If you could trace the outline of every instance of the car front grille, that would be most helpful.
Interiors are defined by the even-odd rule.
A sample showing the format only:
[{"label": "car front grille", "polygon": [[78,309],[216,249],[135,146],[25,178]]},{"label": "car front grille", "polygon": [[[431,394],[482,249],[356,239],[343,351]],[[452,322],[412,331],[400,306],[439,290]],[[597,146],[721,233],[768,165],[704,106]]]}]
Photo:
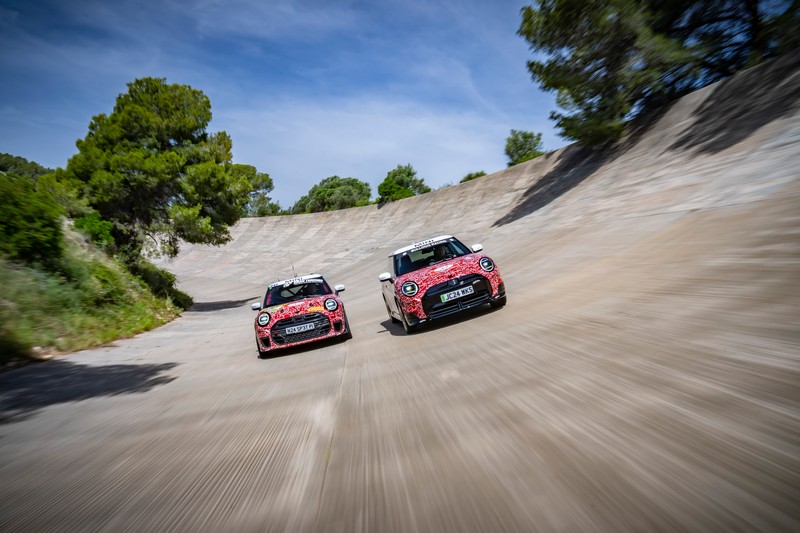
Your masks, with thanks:
[{"label": "car front grille", "polygon": [[[273,327],[271,331],[273,342],[277,345],[282,345],[309,340],[324,336],[330,332],[331,326],[330,321],[326,315],[319,313],[311,313],[280,320]],[[309,330],[290,334],[286,334],[286,329],[293,326],[309,324],[313,324],[314,328]]]},{"label": "car front grille", "polygon": [[[429,288],[422,299],[423,309],[429,318],[436,319],[487,303],[492,296],[491,285],[485,277],[479,274],[471,274],[452,279]],[[441,295],[471,285],[475,293],[447,302],[441,302]]]}]

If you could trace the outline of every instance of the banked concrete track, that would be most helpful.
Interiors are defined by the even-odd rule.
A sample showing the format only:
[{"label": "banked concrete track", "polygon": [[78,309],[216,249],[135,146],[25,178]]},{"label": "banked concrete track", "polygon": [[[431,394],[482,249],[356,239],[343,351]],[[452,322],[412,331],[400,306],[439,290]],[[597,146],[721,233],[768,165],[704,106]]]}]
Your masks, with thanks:
[{"label": "banked concrete track", "polygon": [[[484,178],[378,208],[373,206],[339,212],[241,221],[226,247],[187,246],[169,266],[199,303],[174,323],[131,339],[1,375],[0,531],[484,531],[798,531],[800,520],[800,58],[796,54],[692,94],[642,126],[623,148],[599,156],[571,147]],[[499,311],[483,310],[406,336],[385,315],[377,279],[392,248],[439,233],[454,233],[468,243],[481,242],[498,263],[508,284],[509,304]],[[350,341],[297,350],[266,360],[256,359],[250,307],[269,281],[293,273],[320,271],[333,283],[346,283],[345,299],[355,337]]]}]

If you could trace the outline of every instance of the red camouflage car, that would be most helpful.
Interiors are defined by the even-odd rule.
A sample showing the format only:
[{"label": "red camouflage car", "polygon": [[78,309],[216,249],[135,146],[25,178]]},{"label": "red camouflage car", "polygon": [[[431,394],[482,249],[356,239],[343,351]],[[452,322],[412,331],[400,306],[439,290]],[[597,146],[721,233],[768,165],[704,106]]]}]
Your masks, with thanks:
[{"label": "red camouflage car", "polygon": [[250,307],[259,313],[255,321],[256,346],[260,357],[265,357],[270,350],[290,347],[339,336],[351,340],[352,335],[343,304],[338,294],[346,289],[344,285],[336,285],[333,290],[319,273],[275,282],[269,285],[262,301],[253,303]]},{"label": "red camouflage car", "polygon": [[495,308],[504,306],[507,300],[504,283],[493,260],[481,252],[483,248],[479,243],[469,248],[451,235],[442,235],[398,249],[389,256],[389,271],[380,275],[385,306],[392,322],[401,322],[406,332],[410,333],[423,323],[488,303]]}]

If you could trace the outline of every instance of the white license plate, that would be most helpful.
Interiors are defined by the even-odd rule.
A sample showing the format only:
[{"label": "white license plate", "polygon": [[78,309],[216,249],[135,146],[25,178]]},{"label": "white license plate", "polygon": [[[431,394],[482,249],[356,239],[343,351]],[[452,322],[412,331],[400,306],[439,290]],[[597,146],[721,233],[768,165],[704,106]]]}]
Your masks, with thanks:
[{"label": "white license plate", "polygon": [[441,302],[447,302],[474,293],[474,288],[470,285],[441,295]]},{"label": "white license plate", "polygon": [[307,323],[295,326],[291,326],[286,328],[286,334],[294,334],[299,333],[305,331],[314,330],[314,323]]}]

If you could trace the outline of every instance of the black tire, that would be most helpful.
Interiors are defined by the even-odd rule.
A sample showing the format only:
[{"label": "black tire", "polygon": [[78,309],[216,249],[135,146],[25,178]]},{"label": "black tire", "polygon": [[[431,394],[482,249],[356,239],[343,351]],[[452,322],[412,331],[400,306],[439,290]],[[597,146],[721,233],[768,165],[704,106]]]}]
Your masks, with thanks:
[{"label": "black tire", "polygon": [[507,301],[507,296],[504,295],[503,297],[495,301],[491,302],[490,303],[491,307],[495,309],[501,308],[506,305]]},{"label": "black tire", "polygon": [[261,350],[258,340],[256,338],[256,345],[258,353],[258,357],[259,359],[263,359],[267,357],[269,353],[270,352]]},{"label": "black tire", "polygon": [[345,340],[351,340],[353,337],[352,330],[350,329],[349,322],[348,318],[345,315],[345,322],[344,327],[345,325],[346,332],[343,336],[344,341]]},{"label": "black tire", "polygon": [[417,325],[413,325],[409,324],[404,314],[401,309],[401,316],[402,320],[401,320],[405,333],[410,335],[411,334],[417,331],[418,327]]},{"label": "black tire", "polygon": [[392,323],[396,323],[401,322],[396,318],[395,318],[390,309],[384,297],[384,301],[387,313]]}]

